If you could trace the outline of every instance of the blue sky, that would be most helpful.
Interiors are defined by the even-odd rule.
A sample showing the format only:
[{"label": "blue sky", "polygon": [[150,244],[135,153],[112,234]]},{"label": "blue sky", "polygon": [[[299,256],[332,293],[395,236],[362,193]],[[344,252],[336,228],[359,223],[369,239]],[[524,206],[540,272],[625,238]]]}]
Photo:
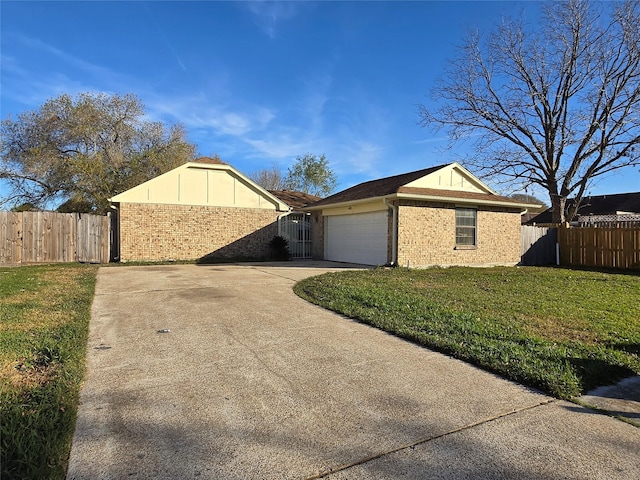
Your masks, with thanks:
[{"label": "blue sky", "polygon": [[[134,93],[140,97],[150,118],[168,123],[182,123],[203,156],[216,154],[246,174],[274,165],[284,171],[304,153],[325,154],[343,189],[360,182],[457,160],[455,153],[440,151],[447,143],[443,135],[418,126],[417,104],[428,103],[430,89],[470,27],[488,31],[505,16],[517,16],[524,10],[533,17],[540,4],[535,2],[196,2],[24,2],[1,1],[1,35],[0,117],[36,108],[48,99],[63,93],[76,94],[80,92]],[[591,195],[635,191],[640,188],[640,172],[628,169],[597,182],[590,191]]]}]

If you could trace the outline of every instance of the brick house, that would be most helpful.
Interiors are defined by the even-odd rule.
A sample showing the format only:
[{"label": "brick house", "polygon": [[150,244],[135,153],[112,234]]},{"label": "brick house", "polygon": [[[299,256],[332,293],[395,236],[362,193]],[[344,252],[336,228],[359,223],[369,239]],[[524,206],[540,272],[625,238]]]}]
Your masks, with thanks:
[{"label": "brick house", "polygon": [[520,260],[521,212],[534,206],[499,195],[457,163],[453,163],[362,183],[312,204],[305,209],[311,214],[313,257],[329,260],[373,265],[392,264],[416,267],[459,265],[487,266],[492,265],[516,265]]},{"label": "brick house", "polygon": [[116,260],[123,261],[193,260],[205,257],[232,258],[266,258],[269,254],[269,242],[279,233],[280,219],[296,214],[300,207],[319,199],[296,192],[269,192],[229,165],[218,160],[204,157],[185,164],[122,193],[110,199],[115,213],[115,230],[114,248]]}]

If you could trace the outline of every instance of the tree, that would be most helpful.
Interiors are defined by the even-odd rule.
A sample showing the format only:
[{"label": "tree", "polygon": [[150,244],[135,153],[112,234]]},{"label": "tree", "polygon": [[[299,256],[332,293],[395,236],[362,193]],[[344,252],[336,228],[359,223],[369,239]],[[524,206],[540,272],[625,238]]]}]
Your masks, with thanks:
[{"label": "tree", "polygon": [[525,203],[536,204],[541,206],[535,209],[531,209],[531,211],[536,212],[541,212],[547,210],[548,206],[544,201],[540,199],[535,196],[527,194],[513,194],[508,197]]},{"label": "tree", "polygon": [[[519,21],[506,21],[485,41],[479,34],[470,34],[461,49],[459,57],[451,62],[432,94],[439,101],[432,110],[423,104],[419,109],[421,125],[447,129],[452,146],[475,135],[473,152],[463,162],[484,177],[527,185],[537,184],[549,193],[554,222],[560,223],[572,218],[589,185],[595,178],[626,167],[640,165],[640,8],[637,2],[599,3],[582,0],[570,0],[566,2],[551,2],[544,6],[539,24],[530,27]],[[567,199],[570,195],[579,200],[567,209]]]},{"label": "tree", "polygon": [[196,147],[186,141],[184,129],[179,125],[167,127],[161,123],[144,120],[144,106],[135,95],[114,95],[83,93],[74,98],[68,95],[61,95],[48,101],[36,110],[22,113],[14,120],[10,117],[1,122],[1,142],[0,181],[9,188],[9,193],[0,202],[17,204],[28,202],[41,207],[52,201],[66,202],[65,209],[77,205],[101,214],[109,209],[108,198],[180,165],[193,158]]},{"label": "tree", "polygon": [[253,181],[262,187],[267,190],[284,190],[287,186],[284,178],[280,170],[274,165],[269,169],[259,170],[251,174],[250,177]]},{"label": "tree", "polygon": [[10,209],[11,212],[35,212],[40,210],[38,207],[32,204],[27,202],[16,206]]},{"label": "tree", "polygon": [[288,189],[300,191],[308,194],[320,196],[325,196],[329,194],[336,188],[337,180],[333,171],[329,168],[328,161],[323,153],[319,156],[308,153],[303,156],[298,156],[293,166],[289,168],[285,182]]}]

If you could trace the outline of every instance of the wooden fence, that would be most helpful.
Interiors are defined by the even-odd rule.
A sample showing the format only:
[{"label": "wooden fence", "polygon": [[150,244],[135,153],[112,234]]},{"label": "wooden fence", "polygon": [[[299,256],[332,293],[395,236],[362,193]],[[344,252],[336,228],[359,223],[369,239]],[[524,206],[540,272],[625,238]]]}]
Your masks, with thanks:
[{"label": "wooden fence", "polygon": [[37,263],[79,262],[94,263],[108,263],[110,258],[110,217],[76,213],[66,214],[54,212],[12,212],[0,211],[0,265],[15,265]]},{"label": "wooden fence", "polygon": [[581,266],[601,268],[632,269],[640,269],[640,228],[580,227],[574,228],[561,226],[558,230],[558,241],[560,248],[560,256],[561,264],[565,266]]},{"label": "wooden fence", "polygon": [[557,227],[545,227],[529,226],[523,225],[521,228],[521,264],[530,266],[537,265],[551,265],[556,264]]}]

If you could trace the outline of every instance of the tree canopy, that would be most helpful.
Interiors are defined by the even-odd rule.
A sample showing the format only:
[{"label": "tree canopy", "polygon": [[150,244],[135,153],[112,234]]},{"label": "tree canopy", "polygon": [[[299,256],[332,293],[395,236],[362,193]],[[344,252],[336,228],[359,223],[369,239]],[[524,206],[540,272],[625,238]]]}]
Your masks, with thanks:
[{"label": "tree canopy", "polygon": [[[548,2],[537,24],[531,24],[518,20],[506,20],[490,35],[470,34],[460,49],[459,56],[450,62],[440,81],[433,90],[434,107],[422,105],[419,110],[421,125],[447,129],[453,146],[464,140],[473,141],[471,151],[462,162],[483,177],[499,181],[515,182],[520,186],[537,185],[548,192],[555,223],[571,220],[594,179],[621,169],[640,165],[640,7],[637,1],[595,3],[584,0],[571,0],[564,2]],[[566,203],[570,196],[576,199],[576,203]]]},{"label": "tree canopy", "polygon": [[284,183],[288,189],[300,191],[309,194],[319,196],[326,196],[333,192],[337,185],[337,179],[324,154],[319,156],[309,153],[302,156],[298,156],[295,163],[289,168]]},{"label": "tree canopy", "polygon": [[264,169],[256,171],[249,175],[250,178],[259,185],[267,190],[283,190],[287,188],[283,174],[277,167],[275,164],[269,169]]},{"label": "tree canopy", "polygon": [[83,93],[74,98],[65,94],[47,101],[36,110],[20,113],[15,120],[9,117],[1,122],[1,145],[0,180],[8,189],[8,194],[0,200],[0,205],[28,203],[41,207],[51,202],[64,203],[61,208],[65,211],[77,208],[102,213],[108,210],[108,198],[128,189],[193,159],[196,147],[187,141],[184,129],[180,125],[166,126],[162,123],[145,120],[144,106],[135,95],[110,95],[98,93]]}]

